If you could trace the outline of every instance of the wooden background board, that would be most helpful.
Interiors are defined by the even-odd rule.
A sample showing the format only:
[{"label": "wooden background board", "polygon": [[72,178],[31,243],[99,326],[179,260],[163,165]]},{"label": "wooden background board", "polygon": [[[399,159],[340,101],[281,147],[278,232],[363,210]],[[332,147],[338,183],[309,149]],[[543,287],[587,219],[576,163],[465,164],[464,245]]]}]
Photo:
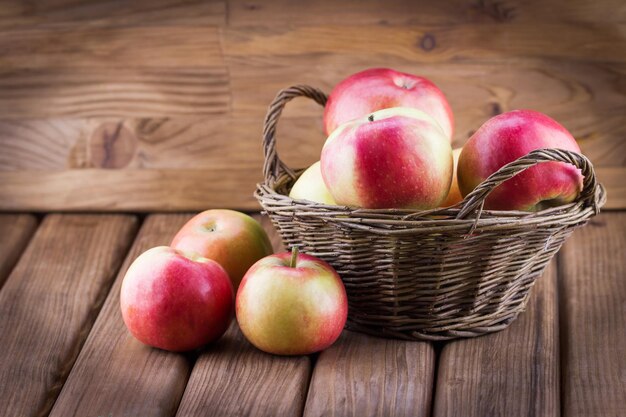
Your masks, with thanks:
[{"label": "wooden background board", "polygon": [[[279,89],[295,83],[309,83],[328,91],[345,76],[365,68],[382,65],[430,77],[446,94],[457,117],[454,144],[460,146],[489,116],[517,108],[532,108],[548,113],[572,131],[608,189],[608,208],[626,208],[626,191],[621,180],[626,173],[626,104],[624,83],[626,70],[626,4],[620,0],[531,1],[455,0],[447,2],[376,0],[332,2],[313,0],[304,3],[281,0],[176,1],[68,0],[34,2],[6,0],[0,10],[0,210],[102,210],[113,211],[198,210],[213,206],[253,209],[259,208],[251,194],[261,175],[262,157],[260,133],[266,107]],[[279,151],[291,167],[303,167],[318,159],[324,139],[321,126],[321,109],[301,99],[291,104],[279,126]]]}]

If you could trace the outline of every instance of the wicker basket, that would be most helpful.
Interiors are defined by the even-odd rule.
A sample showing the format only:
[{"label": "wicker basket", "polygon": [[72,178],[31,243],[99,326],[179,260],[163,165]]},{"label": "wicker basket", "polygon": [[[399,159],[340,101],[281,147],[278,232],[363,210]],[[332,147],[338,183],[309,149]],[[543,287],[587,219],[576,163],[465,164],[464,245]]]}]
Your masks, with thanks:
[{"label": "wicker basket", "polygon": [[[264,183],[258,185],[255,195],[279,231],[286,247],[298,246],[300,250],[325,260],[338,271],[346,287],[349,303],[348,329],[379,336],[415,340],[444,340],[452,338],[477,336],[506,328],[524,308],[534,282],[571,232],[597,213],[606,200],[604,188],[597,183],[592,165],[584,156],[572,152],[552,149],[535,151],[503,167],[482,183],[459,204],[451,208],[426,211],[363,209],[327,205],[288,198],[289,189],[302,171],[289,169],[277,156],[275,138],[276,124],[286,103],[297,96],[309,97],[324,106],[327,96],[322,92],[309,86],[295,86],[281,91],[268,109],[263,134],[265,158]],[[493,188],[527,168],[546,161],[559,161],[573,164],[580,169],[584,178],[583,188],[576,202],[538,212],[490,211],[482,209],[484,200]]]}]

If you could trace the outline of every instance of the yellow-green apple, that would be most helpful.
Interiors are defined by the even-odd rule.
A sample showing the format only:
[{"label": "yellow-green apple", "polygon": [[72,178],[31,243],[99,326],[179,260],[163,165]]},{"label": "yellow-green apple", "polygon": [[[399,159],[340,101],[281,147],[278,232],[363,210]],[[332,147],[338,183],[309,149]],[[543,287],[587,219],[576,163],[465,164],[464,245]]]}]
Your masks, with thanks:
[{"label": "yellow-green apple", "polygon": [[394,107],[410,107],[418,109],[430,115],[441,127],[446,136],[450,139],[453,134],[453,113],[443,93],[429,79],[385,68],[371,68],[352,75],[336,85],[329,96],[324,113],[324,125],[327,136],[331,134],[337,127],[351,120],[362,117],[378,110]]},{"label": "yellow-green apple", "polygon": [[192,350],[218,339],[226,330],[232,318],[234,309],[234,291],[227,273],[217,262],[165,246],[150,249],[139,256],[131,265],[125,275],[121,288],[121,308],[123,319],[128,329],[139,341],[151,346],[171,351],[185,351]]},{"label": "yellow-green apple", "polygon": [[277,254],[261,259],[245,275],[238,290],[236,300],[236,317],[242,332],[253,345],[266,352],[281,355],[303,355],[323,350],[332,345],[339,336],[347,319],[347,298],[344,286],[335,270],[327,263],[317,258],[295,252]]},{"label": "yellow-green apple", "polygon": [[265,231],[257,221],[246,214],[231,210],[219,209],[211,209],[198,214],[188,221],[175,236],[170,246],[174,248],[189,252],[195,252],[202,256],[216,261],[227,271],[236,290],[246,271],[258,260],[273,253],[271,243]]},{"label": "yellow-green apple", "polygon": [[321,169],[324,182],[338,204],[370,208],[402,208],[425,209],[439,207],[448,194],[452,177],[453,158],[450,143],[441,129],[426,113],[413,108],[398,107],[380,110],[342,125],[333,131],[324,145],[321,156]]},{"label": "yellow-green apple", "polygon": [[457,173],[458,161],[462,148],[453,149],[453,175],[451,184],[450,189],[448,195],[446,199],[442,205],[442,207],[447,207],[452,206],[463,200],[463,197],[460,191],[457,178]]},{"label": "yellow-green apple", "polygon": [[325,184],[322,177],[320,167],[320,162],[318,161],[305,170],[300,176],[291,189],[289,196],[294,199],[302,199],[330,205],[335,205],[336,203]]},{"label": "yellow-green apple", "polygon": [[[533,150],[545,148],[557,148],[581,153],[580,148],[571,134],[560,124],[546,115],[533,110],[514,110],[491,118],[476,131],[464,146],[459,159],[458,176],[461,192],[465,196],[490,175],[506,164],[523,156]],[[574,201],[582,187],[582,176],[579,170],[570,164],[559,162],[548,162],[539,164],[524,171],[495,188],[485,201],[485,208],[497,210],[513,210],[536,211]]]}]

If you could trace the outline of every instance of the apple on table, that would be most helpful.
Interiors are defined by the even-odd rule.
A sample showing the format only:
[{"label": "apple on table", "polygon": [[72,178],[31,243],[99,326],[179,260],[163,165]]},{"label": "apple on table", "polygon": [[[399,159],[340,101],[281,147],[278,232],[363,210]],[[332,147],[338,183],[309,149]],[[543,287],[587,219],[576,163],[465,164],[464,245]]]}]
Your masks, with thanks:
[{"label": "apple on table", "polygon": [[199,213],[187,222],[174,237],[170,247],[188,252],[193,252],[217,262],[226,270],[232,281],[235,291],[247,270],[258,260],[273,253],[272,245],[267,234],[261,225],[253,218],[243,213],[237,211],[224,209],[212,209]]},{"label": "apple on table", "polygon": [[165,246],[150,249],[142,254],[131,264],[122,282],[120,303],[123,319],[131,334],[144,344],[171,351],[189,351],[214,341],[221,337],[228,327],[232,319],[234,310],[234,291],[229,277],[225,270],[215,261]]},{"label": "apple on table", "polygon": [[243,279],[236,296],[236,316],[243,335],[257,348],[269,353],[281,355],[302,355],[324,350],[335,342],[341,333],[346,321],[348,312],[347,297],[343,283],[334,269],[322,260],[306,254],[299,254],[296,247],[293,252],[276,254],[262,259],[252,266]]}]

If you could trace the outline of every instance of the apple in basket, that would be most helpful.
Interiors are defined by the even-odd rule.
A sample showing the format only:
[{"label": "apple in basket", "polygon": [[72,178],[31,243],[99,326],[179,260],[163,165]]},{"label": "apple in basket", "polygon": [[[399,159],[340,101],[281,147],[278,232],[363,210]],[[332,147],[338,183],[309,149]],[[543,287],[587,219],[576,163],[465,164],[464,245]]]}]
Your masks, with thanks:
[{"label": "apple in basket", "polygon": [[378,111],[342,125],[330,135],[324,145],[321,156],[321,171],[325,183],[338,204],[368,208],[398,208],[429,209],[439,207],[447,197],[452,178],[453,160],[450,142],[441,129],[426,113],[412,108],[398,107]]},{"label": "apple in basket", "polygon": [[215,209],[202,212],[190,219],[178,232],[171,243],[171,247],[182,251],[199,253],[199,255],[216,261],[227,271],[236,290],[246,271],[258,260],[273,253],[271,243],[262,226],[254,219],[246,214],[231,210],[219,209]]},{"label": "apple in basket", "polygon": [[447,207],[452,206],[463,200],[463,197],[460,191],[458,183],[457,173],[458,161],[462,148],[453,149],[453,175],[451,184],[450,189],[448,195],[446,199],[442,205],[442,207]]},{"label": "apple in basket", "polygon": [[325,184],[322,177],[320,166],[320,162],[318,161],[313,164],[303,172],[293,186],[289,194],[290,197],[294,199],[301,199],[331,205],[335,205],[336,203]]},{"label": "apple in basket", "polygon": [[128,269],[122,283],[120,303],[123,319],[128,329],[139,341],[151,346],[172,351],[186,351],[194,349],[218,339],[227,329],[232,319],[234,307],[234,291],[227,273],[217,262],[201,257],[194,253],[187,253],[164,246],[150,249],[139,256]]},{"label": "apple in basket", "polygon": [[[533,150],[545,148],[557,148],[581,153],[580,148],[570,133],[557,122],[544,114],[530,110],[514,110],[491,118],[476,131],[464,146],[459,159],[458,174],[459,186],[464,197],[490,175],[506,164],[515,160]],[[536,211],[574,201],[582,188],[582,176],[579,170],[571,164],[560,162],[550,162],[537,165],[524,171],[495,188],[485,201],[485,209]]]},{"label": "apple in basket", "polygon": [[259,349],[269,353],[284,355],[302,355],[324,350],[335,342],[341,333],[347,318],[347,295],[343,284],[335,270],[327,263],[317,258],[304,254],[299,254],[296,249],[291,253],[277,254],[261,259],[247,272],[240,285],[236,299],[236,316],[242,332],[249,341]]},{"label": "apple in basket", "polygon": [[336,85],[329,96],[324,113],[324,126],[326,134],[330,135],[337,127],[349,121],[382,109],[394,107],[409,107],[418,109],[430,115],[441,127],[446,137],[450,139],[453,134],[453,113],[443,93],[432,82],[425,78],[385,68],[372,68],[353,74]]}]

